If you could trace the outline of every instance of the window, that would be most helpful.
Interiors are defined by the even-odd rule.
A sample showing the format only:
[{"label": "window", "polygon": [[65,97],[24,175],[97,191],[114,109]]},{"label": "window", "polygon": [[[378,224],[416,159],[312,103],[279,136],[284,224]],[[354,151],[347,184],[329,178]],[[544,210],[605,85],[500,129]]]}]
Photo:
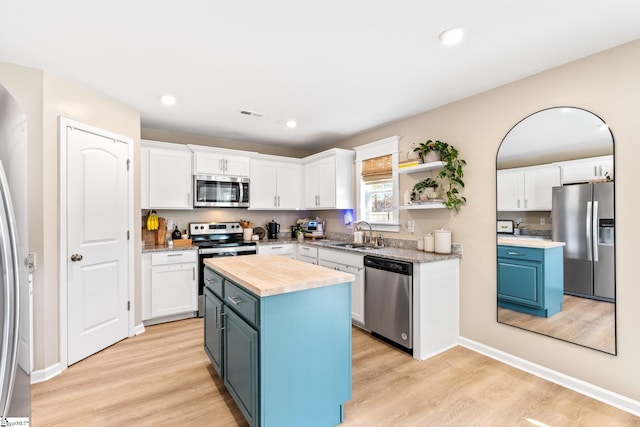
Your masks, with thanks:
[{"label": "window", "polygon": [[356,217],[358,221],[365,221],[371,224],[373,230],[382,231],[399,231],[398,202],[399,198],[398,191],[398,182],[397,167],[393,166],[397,164],[398,137],[391,137],[355,148],[356,153],[357,191],[358,203]]},{"label": "window", "polygon": [[395,223],[393,204],[393,184],[391,180],[369,183],[364,183],[365,203],[365,207],[366,211],[364,220],[370,223],[380,223],[391,224]]}]

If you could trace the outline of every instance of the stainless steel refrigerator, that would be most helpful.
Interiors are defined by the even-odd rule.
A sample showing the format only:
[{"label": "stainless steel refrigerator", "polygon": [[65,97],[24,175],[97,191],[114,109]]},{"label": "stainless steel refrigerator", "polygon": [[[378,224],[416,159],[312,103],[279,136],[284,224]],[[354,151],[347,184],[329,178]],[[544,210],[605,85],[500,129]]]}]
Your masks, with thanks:
[{"label": "stainless steel refrigerator", "polygon": [[28,271],[21,258],[19,251],[18,233],[9,188],[2,163],[0,160],[0,266],[2,277],[2,288],[0,292],[0,361],[0,426],[16,425],[28,426],[30,417],[30,353],[29,339],[24,339],[28,332],[23,329],[29,327],[23,320],[28,319],[28,304],[24,303],[27,296],[23,293],[28,287]]},{"label": "stainless steel refrigerator", "polygon": [[552,188],[552,237],[554,241],[567,242],[564,251],[564,292],[567,294],[614,302],[615,266],[614,238],[615,234],[614,201],[614,186],[612,181],[601,183],[568,185]]}]

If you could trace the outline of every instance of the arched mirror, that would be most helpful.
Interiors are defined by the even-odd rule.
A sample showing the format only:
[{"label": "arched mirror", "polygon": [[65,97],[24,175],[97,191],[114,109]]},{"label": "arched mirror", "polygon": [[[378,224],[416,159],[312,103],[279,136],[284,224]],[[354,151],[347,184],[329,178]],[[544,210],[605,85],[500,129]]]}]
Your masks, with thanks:
[{"label": "arched mirror", "polygon": [[572,107],[555,107],[536,112],[517,123],[505,136],[499,148],[496,161],[497,177],[497,318],[498,322],[545,335],[611,354],[616,354],[615,287],[615,188],[613,135],[604,121],[589,111]]}]

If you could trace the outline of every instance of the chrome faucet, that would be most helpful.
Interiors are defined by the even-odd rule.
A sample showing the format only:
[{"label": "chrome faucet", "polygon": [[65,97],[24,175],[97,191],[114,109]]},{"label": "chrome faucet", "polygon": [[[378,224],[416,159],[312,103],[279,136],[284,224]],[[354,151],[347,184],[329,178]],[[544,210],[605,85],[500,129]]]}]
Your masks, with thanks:
[{"label": "chrome faucet", "polygon": [[365,224],[369,227],[369,243],[372,244],[373,244],[372,228],[370,224],[368,222],[364,221],[360,221],[355,224],[356,229],[358,228],[360,224],[364,223]]}]

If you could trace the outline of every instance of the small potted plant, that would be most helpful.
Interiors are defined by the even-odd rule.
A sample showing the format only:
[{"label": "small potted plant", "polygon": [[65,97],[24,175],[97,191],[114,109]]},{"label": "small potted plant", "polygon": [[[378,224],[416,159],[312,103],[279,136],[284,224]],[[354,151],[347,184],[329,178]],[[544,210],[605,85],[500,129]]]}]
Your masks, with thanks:
[{"label": "small potted plant", "polygon": [[[412,190],[414,195],[414,200],[420,199],[433,199],[437,198],[437,194],[436,190],[438,186],[437,182],[431,178],[426,178],[421,181],[417,182],[414,186]],[[424,193],[424,198],[422,196]]]},{"label": "small potted plant", "polygon": [[433,162],[440,161],[440,152],[439,154],[437,143],[440,143],[440,141],[427,140],[427,141],[419,144],[413,151],[417,153],[422,163],[429,163]]}]

